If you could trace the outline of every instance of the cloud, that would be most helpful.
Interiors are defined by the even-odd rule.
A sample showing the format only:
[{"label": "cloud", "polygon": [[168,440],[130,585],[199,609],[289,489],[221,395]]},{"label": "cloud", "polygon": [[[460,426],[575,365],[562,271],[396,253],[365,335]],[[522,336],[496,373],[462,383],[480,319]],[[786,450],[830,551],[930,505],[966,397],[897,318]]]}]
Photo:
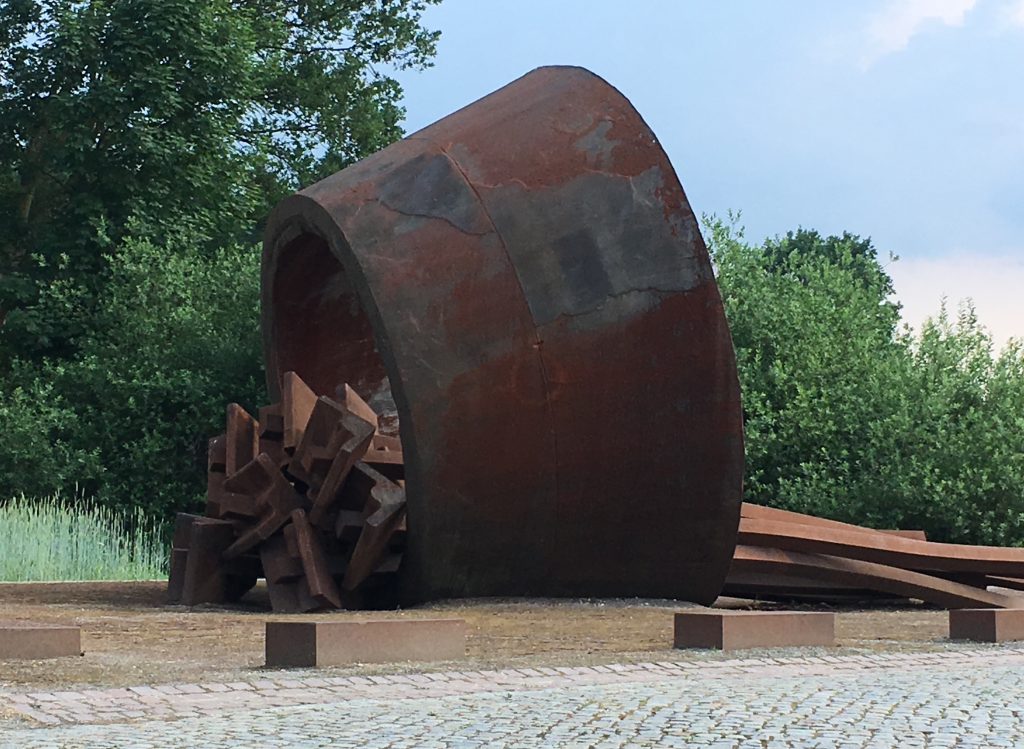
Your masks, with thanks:
[{"label": "cloud", "polygon": [[[938,22],[946,26],[962,26],[966,16],[977,4],[978,0],[888,0],[887,5],[869,18],[867,29],[867,45],[862,62],[862,67],[867,68],[882,57],[905,49],[913,38],[930,22]],[[1024,0],[1013,0],[1020,3],[1024,11]]]},{"label": "cloud", "polygon": [[1015,0],[1006,6],[1005,11],[1005,15],[1010,24],[1024,28],[1024,0]]},{"label": "cloud", "polygon": [[901,259],[887,268],[894,281],[896,296],[903,306],[903,320],[919,331],[922,322],[938,314],[941,297],[947,297],[949,310],[954,316],[961,300],[971,298],[975,305],[979,321],[992,335],[998,351],[1011,337],[1024,339],[1024,251],[1014,255],[987,255],[966,252],[938,258]]}]

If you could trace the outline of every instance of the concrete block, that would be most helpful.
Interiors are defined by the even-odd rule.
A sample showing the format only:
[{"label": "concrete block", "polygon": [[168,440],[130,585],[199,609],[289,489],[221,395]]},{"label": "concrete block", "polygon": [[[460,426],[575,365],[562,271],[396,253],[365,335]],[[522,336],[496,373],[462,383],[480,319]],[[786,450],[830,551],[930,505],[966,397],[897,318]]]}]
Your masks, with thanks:
[{"label": "concrete block", "polygon": [[701,610],[676,613],[674,625],[674,648],[705,648],[725,650],[778,647],[807,646],[834,646],[834,614],[825,612],[735,611]]},{"label": "concrete block", "polygon": [[267,621],[266,626],[266,666],[272,668],[333,666],[354,663],[376,663],[402,661],[433,661],[458,659],[465,656],[465,621],[460,619],[416,619],[411,620],[325,621]]},{"label": "concrete block", "polygon": [[953,640],[966,640],[991,643],[1024,640],[1024,609],[961,609],[949,611],[949,638]]},{"label": "concrete block", "polygon": [[29,622],[0,622],[0,659],[43,659],[67,656],[82,656],[80,627],[76,626],[42,624]]}]

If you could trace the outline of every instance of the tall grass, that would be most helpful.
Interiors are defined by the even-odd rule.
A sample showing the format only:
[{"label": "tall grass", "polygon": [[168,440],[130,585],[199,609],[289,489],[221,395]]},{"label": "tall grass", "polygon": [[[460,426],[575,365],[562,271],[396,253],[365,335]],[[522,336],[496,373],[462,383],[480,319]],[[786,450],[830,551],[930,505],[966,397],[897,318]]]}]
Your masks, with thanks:
[{"label": "tall grass", "polygon": [[159,527],[144,518],[138,511],[126,515],[91,506],[80,499],[72,503],[58,495],[33,501],[21,496],[0,505],[0,581],[119,580],[159,579],[166,575],[166,547]]}]

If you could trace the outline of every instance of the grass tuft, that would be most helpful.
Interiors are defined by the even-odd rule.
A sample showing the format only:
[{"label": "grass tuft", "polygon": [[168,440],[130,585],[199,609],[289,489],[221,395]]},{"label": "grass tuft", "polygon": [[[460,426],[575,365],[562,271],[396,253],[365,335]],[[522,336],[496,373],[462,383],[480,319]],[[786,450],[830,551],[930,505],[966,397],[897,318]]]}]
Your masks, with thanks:
[{"label": "grass tuft", "polygon": [[90,505],[80,499],[70,503],[59,495],[32,501],[21,495],[0,505],[0,581],[139,580],[165,578],[167,551],[160,528],[137,511],[125,514]]}]

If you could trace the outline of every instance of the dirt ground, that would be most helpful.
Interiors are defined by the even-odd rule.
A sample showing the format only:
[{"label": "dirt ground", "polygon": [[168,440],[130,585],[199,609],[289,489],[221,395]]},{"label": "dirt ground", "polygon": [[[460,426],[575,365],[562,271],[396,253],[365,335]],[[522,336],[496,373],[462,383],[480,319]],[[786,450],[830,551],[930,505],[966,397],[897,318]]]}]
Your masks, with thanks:
[{"label": "dirt ground", "polygon": [[[287,619],[270,613],[265,589],[255,588],[238,606],[186,608],[164,604],[166,582],[76,583],[0,584],[0,620],[81,625],[84,656],[41,661],[0,661],[0,687],[18,689],[72,689],[89,685],[114,687],[152,683],[205,683],[257,678],[263,666],[263,628],[267,618]],[[674,601],[615,600],[611,601],[478,599],[439,602],[407,610],[382,612],[339,612],[301,617],[335,619],[459,617],[466,620],[468,628],[467,658],[449,666],[463,670],[544,665],[580,665],[641,660],[652,661],[683,658],[682,651],[672,651],[672,613],[690,605]],[[929,649],[946,647],[946,613],[917,605],[868,610],[836,609],[838,646],[860,649]],[[393,665],[330,669],[335,673],[378,673],[414,670],[423,666]],[[750,603],[724,598],[718,606],[745,607]]]}]

